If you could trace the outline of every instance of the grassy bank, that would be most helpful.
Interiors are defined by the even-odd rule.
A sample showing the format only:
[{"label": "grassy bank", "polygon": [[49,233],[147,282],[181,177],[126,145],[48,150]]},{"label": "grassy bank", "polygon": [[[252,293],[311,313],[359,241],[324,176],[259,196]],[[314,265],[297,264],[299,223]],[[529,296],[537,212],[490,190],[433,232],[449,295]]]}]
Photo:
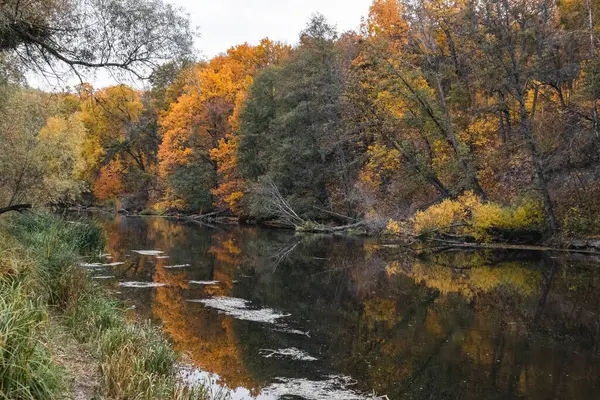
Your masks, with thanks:
[{"label": "grassy bank", "polygon": [[50,215],[26,214],[0,219],[0,399],[56,399],[73,397],[70,383],[79,372],[60,362],[57,353],[69,351],[60,347],[53,325],[90,350],[90,360],[99,379],[92,396],[101,399],[205,399],[213,397],[204,387],[182,387],[177,380],[177,356],[159,330],[146,323],[127,321],[124,310],[117,301],[110,299],[79,265],[82,258],[101,254],[105,244],[102,232],[96,225],[82,222],[69,223]]}]

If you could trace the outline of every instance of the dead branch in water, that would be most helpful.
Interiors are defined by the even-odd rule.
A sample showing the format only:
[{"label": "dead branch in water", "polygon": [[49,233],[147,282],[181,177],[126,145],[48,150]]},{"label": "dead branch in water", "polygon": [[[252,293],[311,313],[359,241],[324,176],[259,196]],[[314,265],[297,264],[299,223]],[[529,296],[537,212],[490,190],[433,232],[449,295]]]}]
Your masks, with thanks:
[{"label": "dead branch in water", "polygon": [[488,249],[509,250],[519,250],[542,251],[547,251],[571,253],[579,253],[600,255],[600,251],[581,249],[575,249],[551,247],[546,246],[524,245],[499,244],[497,243],[478,243],[458,242],[449,240],[437,239],[432,239],[432,241],[447,244],[443,247],[456,248]]}]

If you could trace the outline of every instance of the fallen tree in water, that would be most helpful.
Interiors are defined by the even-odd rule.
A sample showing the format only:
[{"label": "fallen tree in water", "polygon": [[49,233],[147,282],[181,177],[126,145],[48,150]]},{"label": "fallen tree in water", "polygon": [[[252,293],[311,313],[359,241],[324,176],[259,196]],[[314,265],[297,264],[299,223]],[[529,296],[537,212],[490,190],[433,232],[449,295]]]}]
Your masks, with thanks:
[{"label": "fallen tree in water", "polygon": [[314,233],[339,233],[359,230],[366,227],[364,221],[358,221],[352,218],[344,216],[329,210],[318,209],[328,214],[334,214],[350,221],[348,224],[335,226],[326,225],[304,217],[300,213],[296,212],[294,208],[281,192],[273,180],[268,177],[262,177],[258,185],[255,186],[254,191],[260,196],[262,209],[265,214],[273,217],[264,225],[280,228],[294,229],[299,232]]}]

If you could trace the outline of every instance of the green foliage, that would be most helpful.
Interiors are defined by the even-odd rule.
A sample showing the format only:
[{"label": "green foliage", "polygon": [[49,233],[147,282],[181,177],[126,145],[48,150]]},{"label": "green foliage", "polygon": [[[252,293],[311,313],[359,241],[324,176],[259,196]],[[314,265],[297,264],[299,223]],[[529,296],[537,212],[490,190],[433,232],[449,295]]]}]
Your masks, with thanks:
[{"label": "green foliage", "polygon": [[562,223],[562,228],[567,235],[596,235],[600,230],[600,216],[584,211],[578,207],[573,207],[564,212]]},{"label": "green foliage", "polygon": [[179,168],[167,179],[169,186],[173,191],[173,196],[184,200],[185,206],[179,211],[195,212],[208,209],[212,206],[212,197],[210,190],[216,183],[216,173],[212,168],[208,168],[204,165],[187,165]]},{"label": "green foliage", "polygon": [[334,194],[344,192],[344,184],[348,184],[351,174],[344,163],[344,155],[352,145],[342,119],[344,82],[342,72],[345,67],[343,56],[335,48],[337,34],[321,15],[316,15],[309,23],[306,29],[301,35],[301,44],[296,50],[288,63],[281,67],[268,68],[257,77],[250,89],[245,107],[241,114],[238,155],[243,177],[251,182],[257,182],[261,176],[269,175],[284,196],[296,211],[308,218],[317,216],[314,206],[328,208]]},{"label": "green foliage", "polygon": [[322,226],[319,223],[309,220],[301,224],[296,227],[296,231],[301,232],[313,232],[318,228]]},{"label": "green foliage", "polygon": [[7,92],[0,108],[0,205],[4,206],[26,202],[42,205],[73,200],[83,189],[83,184],[77,175],[82,167],[81,147],[85,130],[78,114],[65,116],[60,113],[66,97],[54,96],[38,91],[15,87]]},{"label": "green foliage", "polygon": [[8,226],[8,231],[27,251],[30,256],[36,263],[37,269],[36,273],[42,277],[41,281],[46,287],[46,294],[51,304],[59,305],[63,308],[79,296],[84,287],[85,275],[77,265],[82,256],[88,254],[99,254],[106,244],[103,232],[98,225],[79,221],[66,222],[62,219],[56,216],[48,214],[23,214],[13,216]]}]

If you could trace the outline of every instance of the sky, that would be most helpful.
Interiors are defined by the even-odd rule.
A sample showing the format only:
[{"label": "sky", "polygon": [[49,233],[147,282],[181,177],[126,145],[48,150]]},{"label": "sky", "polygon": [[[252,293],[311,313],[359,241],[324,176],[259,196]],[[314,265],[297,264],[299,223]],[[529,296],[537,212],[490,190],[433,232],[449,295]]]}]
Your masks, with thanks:
[{"label": "sky", "polygon": [[268,37],[273,40],[278,40],[293,44],[297,42],[299,33],[305,26],[311,15],[316,12],[322,13],[332,25],[336,25],[340,32],[351,29],[356,29],[360,23],[361,17],[366,16],[372,0],[214,0],[167,0],[168,2],[183,8],[190,14],[192,24],[199,27],[200,37],[197,41],[196,46],[203,56],[210,58],[222,52],[226,51],[229,47],[246,42],[250,44],[256,44],[263,38]]},{"label": "sky", "polygon": [[[292,45],[298,42],[299,34],[305,27],[312,14],[318,12],[324,15],[330,24],[335,25],[340,33],[352,29],[358,29],[362,17],[366,16],[373,0],[202,0],[162,0],[182,8],[189,16],[193,27],[197,27],[200,35],[196,40],[196,58],[210,59],[233,46],[247,42],[252,45],[257,44],[265,37]],[[66,82],[50,81],[38,75],[28,73],[27,80],[31,86],[50,91],[60,91],[66,86],[74,86],[80,82],[74,77]],[[116,80],[101,69],[85,78],[95,87],[100,88],[116,84]],[[146,83],[135,80],[125,80],[127,84],[138,89],[144,89]]]}]

